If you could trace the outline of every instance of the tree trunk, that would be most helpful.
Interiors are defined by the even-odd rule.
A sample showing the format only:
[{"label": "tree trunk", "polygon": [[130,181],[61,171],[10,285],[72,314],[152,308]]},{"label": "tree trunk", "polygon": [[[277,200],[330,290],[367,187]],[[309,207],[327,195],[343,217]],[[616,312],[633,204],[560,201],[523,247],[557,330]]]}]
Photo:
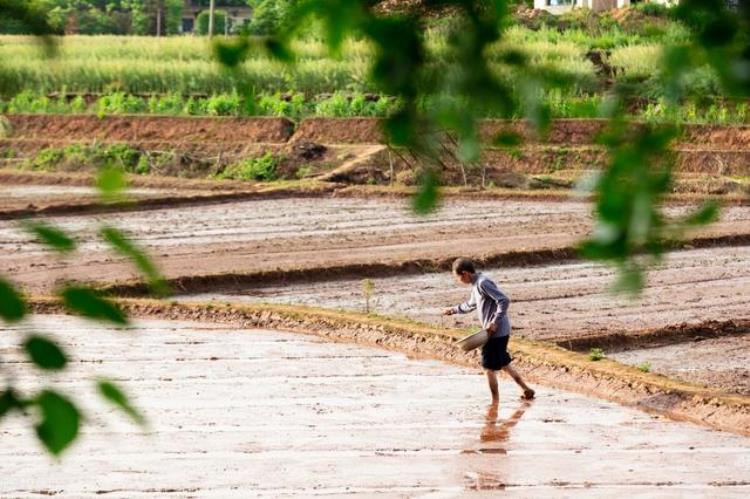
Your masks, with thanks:
[{"label": "tree trunk", "polygon": [[208,37],[212,37],[214,33],[214,22],[215,4],[215,0],[210,0],[209,12],[209,16]]}]

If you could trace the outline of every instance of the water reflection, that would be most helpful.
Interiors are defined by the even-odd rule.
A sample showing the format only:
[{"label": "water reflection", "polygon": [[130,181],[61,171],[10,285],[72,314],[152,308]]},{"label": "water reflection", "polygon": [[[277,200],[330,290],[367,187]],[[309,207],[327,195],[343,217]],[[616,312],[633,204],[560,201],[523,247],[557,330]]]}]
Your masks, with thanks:
[{"label": "water reflection", "polygon": [[[482,429],[479,440],[482,445],[477,449],[463,451],[464,454],[478,454],[483,455],[496,454],[507,455],[506,444],[509,438],[510,431],[520,420],[533,403],[533,400],[524,400],[509,418],[502,420],[498,420],[499,404],[495,403],[489,406],[485,418],[485,424]],[[506,485],[499,474],[485,471],[467,472],[465,476],[465,486],[467,490],[504,490]]]}]

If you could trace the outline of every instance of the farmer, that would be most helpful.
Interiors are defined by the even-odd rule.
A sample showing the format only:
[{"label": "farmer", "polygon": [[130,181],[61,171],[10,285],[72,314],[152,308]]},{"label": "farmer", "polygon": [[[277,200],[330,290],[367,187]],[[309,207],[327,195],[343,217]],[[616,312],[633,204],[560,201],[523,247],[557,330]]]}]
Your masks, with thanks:
[{"label": "farmer", "polygon": [[458,258],[453,263],[452,272],[458,283],[472,286],[471,296],[468,301],[460,305],[444,309],[443,314],[448,316],[458,313],[464,314],[477,309],[480,320],[489,337],[487,342],[482,349],[482,365],[486,373],[492,397],[493,403],[497,403],[499,399],[497,379],[497,370],[505,370],[523,390],[522,399],[533,399],[535,393],[523,380],[519,374],[510,364],[512,360],[507,348],[511,327],[507,312],[510,302],[509,298],[501,292],[495,283],[488,277],[481,273],[476,272],[473,262],[465,258]]}]

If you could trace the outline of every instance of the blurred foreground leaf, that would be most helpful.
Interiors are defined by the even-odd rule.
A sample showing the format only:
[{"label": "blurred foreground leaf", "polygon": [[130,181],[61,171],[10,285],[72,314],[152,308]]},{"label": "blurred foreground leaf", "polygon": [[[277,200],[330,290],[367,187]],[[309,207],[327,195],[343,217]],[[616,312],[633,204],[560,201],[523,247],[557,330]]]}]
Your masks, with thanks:
[{"label": "blurred foreground leaf", "polygon": [[26,305],[20,294],[16,291],[12,285],[4,279],[0,278],[0,315],[6,322],[14,322],[23,319],[26,313]]},{"label": "blurred foreground leaf", "polygon": [[124,199],[123,191],[127,186],[125,175],[121,168],[111,166],[102,169],[98,172],[96,180],[96,185],[103,199],[107,201],[120,201]]},{"label": "blurred foreground leaf", "polygon": [[170,292],[164,280],[151,260],[146,253],[136,246],[127,236],[117,229],[112,227],[103,227],[101,230],[102,237],[116,250],[134,262],[139,270],[145,275],[153,292],[158,295],[165,295]]},{"label": "blurred foreground leaf", "polygon": [[111,381],[102,379],[97,382],[97,387],[99,392],[102,397],[119,408],[129,416],[136,423],[141,426],[145,426],[146,422],[143,416],[130,402],[126,394],[117,386]]},{"label": "blurred foreground leaf", "polygon": [[89,318],[108,321],[118,325],[123,325],[127,324],[127,317],[119,307],[103,298],[96,292],[90,288],[82,286],[71,285],[66,287],[59,293],[66,308],[72,312]]},{"label": "blurred foreground leaf", "polygon": [[42,420],[36,427],[36,431],[39,438],[52,455],[58,455],[69,446],[78,434],[81,417],[80,412],[72,402],[61,394],[51,390],[43,390],[34,401],[41,411]]},{"label": "blurred foreground leaf", "polygon": [[43,244],[53,249],[62,253],[67,253],[76,249],[76,242],[62,230],[49,224],[42,222],[27,222],[22,225],[26,230],[35,236]]},{"label": "blurred foreground leaf", "polygon": [[67,363],[67,359],[64,353],[61,349],[54,341],[38,335],[33,335],[24,342],[24,348],[32,362],[40,368],[47,370],[58,370],[64,368]]}]

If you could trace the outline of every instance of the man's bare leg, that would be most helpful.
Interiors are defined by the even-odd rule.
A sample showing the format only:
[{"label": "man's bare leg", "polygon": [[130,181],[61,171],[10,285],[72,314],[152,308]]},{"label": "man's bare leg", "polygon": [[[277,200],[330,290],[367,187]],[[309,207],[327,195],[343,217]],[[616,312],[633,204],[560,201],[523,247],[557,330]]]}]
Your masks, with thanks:
[{"label": "man's bare leg", "polygon": [[499,403],[499,396],[497,376],[497,372],[489,369],[485,371],[486,373],[492,397],[493,404]]},{"label": "man's bare leg", "polygon": [[510,364],[502,368],[505,372],[509,374],[514,381],[523,389],[523,399],[533,399],[535,394],[534,390],[529,387],[523,380],[520,375]]}]

